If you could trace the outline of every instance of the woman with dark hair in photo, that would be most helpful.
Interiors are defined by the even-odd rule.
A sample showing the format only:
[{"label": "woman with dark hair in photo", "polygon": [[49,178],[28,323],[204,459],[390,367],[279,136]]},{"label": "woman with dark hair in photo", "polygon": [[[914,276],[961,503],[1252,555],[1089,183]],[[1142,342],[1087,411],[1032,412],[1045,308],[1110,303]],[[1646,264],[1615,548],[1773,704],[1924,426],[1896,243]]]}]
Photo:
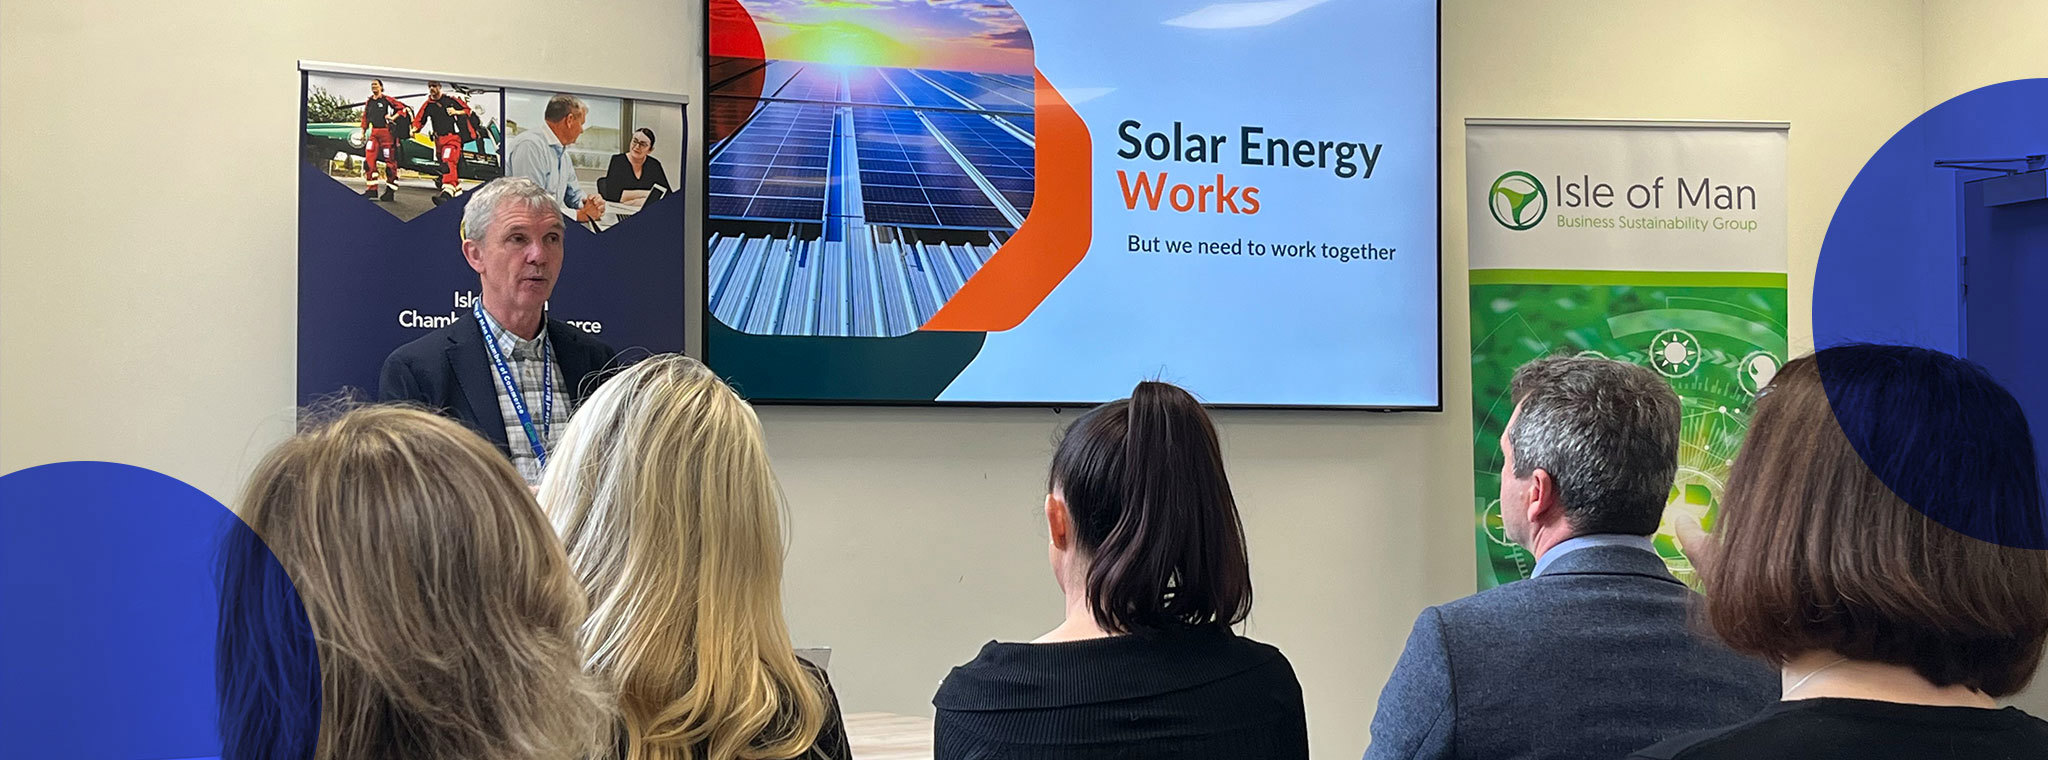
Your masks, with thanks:
[{"label": "woman with dark hair in photo", "polygon": [[608,202],[641,205],[657,189],[663,193],[673,191],[660,161],[650,155],[656,138],[651,128],[639,127],[631,133],[627,153],[612,155],[606,174],[599,181],[600,195]]},{"label": "woman with dark hair in photo", "polygon": [[1196,399],[1166,382],[1144,382],[1126,399],[1103,405],[1075,420],[1056,446],[1044,509],[1052,570],[1066,598],[1065,621],[1030,643],[989,642],[974,660],[953,670],[936,693],[935,758],[1306,758],[1307,744],[1301,689],[1290,664],[1278,650],[1232,632],[1251,610],[1252,592],[1244,537],[1213,425]]},{"label": "woman with dark hair in photo", "polygon": [[[1926,349],[1861,345],[1831,348],[1787,364],[1759,396],[1746,442],[1733,467],[1714,538],[1717,548],[1703,569],[1708,620],[1730,647],[1766,658],[1782,668],[1782,701],[1745,723],[1661,743],[1633,756],[1647,760],[1832,760],[2048,760],[2048,723],[1995,701],[2024,689],[2040,664],[2048,631],[2048,552],[2018,546],[2039,546],[2043,503],[2034,449],[2020,405],[1975,364]],[[1929,516],[1938,515],[1998,543],[1953,530]]]}]

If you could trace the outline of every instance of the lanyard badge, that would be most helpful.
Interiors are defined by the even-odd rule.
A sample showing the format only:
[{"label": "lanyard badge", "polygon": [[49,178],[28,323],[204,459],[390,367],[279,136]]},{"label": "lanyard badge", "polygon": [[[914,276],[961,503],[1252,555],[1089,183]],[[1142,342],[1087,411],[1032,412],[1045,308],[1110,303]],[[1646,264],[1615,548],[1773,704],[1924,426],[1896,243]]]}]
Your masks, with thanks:
[{"label": "lanyard badge", "polygon": [[552,367],[549,344],[545,339],[545,319],[542,325],[543,372],[542,393],[542,419],[538,434],[527,405],[500,347],[490,321],[479,303],[474,308],[475,317],[484,330],[487,347],[503,386],[509,397],[539,466],[546,468],[545,436],[551,432],[552,414]]}]

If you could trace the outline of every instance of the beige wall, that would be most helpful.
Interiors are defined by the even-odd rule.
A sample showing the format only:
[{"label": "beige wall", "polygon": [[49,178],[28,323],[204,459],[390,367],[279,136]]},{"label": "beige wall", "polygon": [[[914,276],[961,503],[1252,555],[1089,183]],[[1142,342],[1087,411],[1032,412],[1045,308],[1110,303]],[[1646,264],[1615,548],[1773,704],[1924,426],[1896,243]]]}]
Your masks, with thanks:
[{"label": "beige wall", "polygon": [[1926,0],[1924,23],[1925,76],[1924,85],[1925,105],[1931,107],[1957,95],[1988,84],[2022,78],[2048,77],[2048,0]]},{"label": "beige wall", "polygon": [[290,429],[295,367],[298,59],[320,60],[659,91],[680,91],[698,49],[680,3],[577,4],[578,18],[556,19],[559,3],[435,2],[314,3],[50,1],[0,3],[0,91],[4,91],[0,259],[0,472],[51,461],[104,458],[158,469],[225,498],[259,452]]},{"label": "beige wall", "polygon": [[[168,5],[104,2],[0,4],[0,145],[0,471],[67,459],[108,459],[153,467],[227,498],[256,455],[289,429],[294,372],[296,58],[699,94],[695,3],[469,4],[375,2],[367,6],[193,2]],[[1374,700],[1417,611],[1472,588],[1466,316],[1462,119],[1473,116],[1769,119],[1793,122],[1789,159],[1794,349],[1810,344],[1806,299],[1825,222],[1854,172],[1894,129],[1940,98],[1999,79],[2041,72],[2043,0],[1956,3],[1908,0],[1649,3],[1626,0],[1520,3],[1447,0],[1443,15],[1445,414],[1230,412],[1218,416],[1250,537],[1259,599],[1250,632],[1287,650],[1303,679],[1317,756],[1352,757],[1363,747]],[[1065,417],[1046,410],[768,409],[762,411],[794,515],[787,601],[799,643],[834,645],[833,673],[849,709],[927,712],[932,687],[987,639],[1031,636],[1055,624],[1059,603],[1047,574],[1037,513],[1052,433]],[[461,45],[426,46],[424,34],[366,34],[366,10],[421,28],[463,30]],[[569,23],[550,15],[558,7],[577,8]]]}]

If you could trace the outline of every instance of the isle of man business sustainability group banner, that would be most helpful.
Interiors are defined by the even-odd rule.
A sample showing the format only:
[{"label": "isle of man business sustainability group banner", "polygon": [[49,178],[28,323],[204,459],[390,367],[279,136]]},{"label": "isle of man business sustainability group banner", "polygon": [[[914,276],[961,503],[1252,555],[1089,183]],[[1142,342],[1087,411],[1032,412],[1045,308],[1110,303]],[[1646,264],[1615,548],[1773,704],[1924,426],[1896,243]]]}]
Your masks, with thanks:
[{"label": "isle of man business sustainability group banner", "polygon": [[1669,379],[1681,399],[1683,416],[1678,474],[1654,543],[1678,578],[1693,583],[1693,569],[1677,537],[1693,528],[1711,529],[1732,460],[1748,427],[1751,401],[1787,358],[1786,124],[1775,122],[1556,121],[1475,119],[1466,122],[1476,526],[1478,586],[1483,589],[1528,576],[1535,562],[1504,534],[1498,499],[1502,460],[1498,442],[1513,411],[1508,385],[1516,368],[1530,360],[1559,353],[1603,357],[1643,365]]}]

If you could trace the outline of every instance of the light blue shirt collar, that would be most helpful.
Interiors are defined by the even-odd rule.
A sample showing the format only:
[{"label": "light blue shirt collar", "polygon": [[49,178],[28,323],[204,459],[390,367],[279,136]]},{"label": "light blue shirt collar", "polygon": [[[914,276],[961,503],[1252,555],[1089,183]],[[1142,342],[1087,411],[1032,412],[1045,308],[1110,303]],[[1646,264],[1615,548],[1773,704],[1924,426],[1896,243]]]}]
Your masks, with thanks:
[{"label": "light blue shirt collar", "polygon": [[555,133],[552,127],[545,122],[538,128],[542,135],[543,144],[551,148],[558,157],[566,152],[566,147]]},{"label": "light blue shirt collar", "polygon": [[1564,555],[1581,549],[1605,546],[1623,546],[1635,548],[1655,554],[1655,547],[1651,537],[1625,534],[1589,534],[1571,538],[1559,543],[1548,550],[1537,562],[1532,573],[1532,577],[1541,576],[1550,564]]},{"label": "light blue shirt collar", "polygon": [[544,122],[535,128],[522,131],[507,143],[505,175],[510,176],[522,176],[536,181],[563,205],[563,212],[573,214],[586,201],[586,194],[577,182],[574,162],[566,154],[567,148],[554,133],[553,129]]},{"label": "light blue shirt collar", "polygon": [[478,310],[489,325],[488,335],[495,335],[501,352],[509,359],[528,358],[539,359],[543,354],[542,341],[546,340],[546,315],[543,311],[541,328],[533,339],[523,339],[507,329],[486,308]]}]

